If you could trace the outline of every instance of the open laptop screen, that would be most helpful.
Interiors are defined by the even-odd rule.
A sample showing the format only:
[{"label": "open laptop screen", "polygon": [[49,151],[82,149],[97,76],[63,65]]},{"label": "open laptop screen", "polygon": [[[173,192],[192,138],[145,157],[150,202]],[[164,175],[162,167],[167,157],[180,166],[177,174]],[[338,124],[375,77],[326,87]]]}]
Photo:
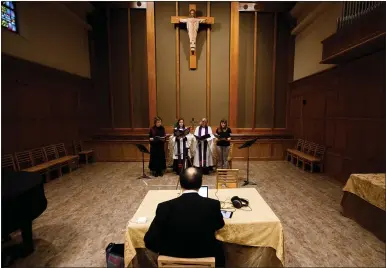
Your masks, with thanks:
[{"label": "open laptop screen", "polygon": [[208,186],[203,186],[199,189],[198,193],[200,196],[205,197],[207,198],[208,196]]}]

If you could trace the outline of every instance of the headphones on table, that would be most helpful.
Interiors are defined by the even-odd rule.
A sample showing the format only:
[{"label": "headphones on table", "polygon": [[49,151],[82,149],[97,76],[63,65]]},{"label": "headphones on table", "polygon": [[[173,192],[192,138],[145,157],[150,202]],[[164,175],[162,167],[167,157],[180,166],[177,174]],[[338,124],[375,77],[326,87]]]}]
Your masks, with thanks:
[{"label": "headphones on table", "polygon": [[249,205],[249,201],[245,199],[241,198],[237,196],[235,196],[231,198],[232,205],[236,208],[239,209],[243,207],[248,207]]}]

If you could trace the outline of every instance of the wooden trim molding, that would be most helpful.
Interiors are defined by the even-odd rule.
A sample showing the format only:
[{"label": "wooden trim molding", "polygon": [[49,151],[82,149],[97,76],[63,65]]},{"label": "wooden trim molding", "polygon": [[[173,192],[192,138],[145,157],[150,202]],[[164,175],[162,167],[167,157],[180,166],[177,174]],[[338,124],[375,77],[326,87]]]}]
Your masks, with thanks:
[{"label": "wooden trim molding", "polygon": [[[142,144],[149,149],[149,143],[148,138],[144,139],[106,140],[103,139],[99,140],[89,140],[84,142],[86,149],[94,148],[96,161],[101,162],[121,162],[142,161],[142,155],[136,147],[135,144]],[[278,138],[277,139],[263,138],[257,141],[251,148],[249,158],[251,160],[260,161],[258,160],[267,161],[284,160],[285,158],[287,148],[293,148],[296,141],[289,138],[282,139]],[[232,141],[234,150],[233,153],[233,161],[247,161],[247,150],[237,148],[246,141],[239,138],[239,140]],[[167,142],[165,144],[165,151],[167,156],[169,156]],[[148,161],[150,155],[145,155],[145,161]]]},{"label": "wooden trim molding", "polygon": [[274,31],[273,50],[273,54],[272,63],[273,61],[272,68],[272,115],[272,129],[276,128],[275,127],[275,121],[276,115],[275,102],[276,82],[276,63],[277,43],[277,30],[278,18],[278,14],[276,11],[274,14]]},{"label": "wooden trim molding", "polygon": [[230,72],[229,95],[230,93],[229,100],[229,123],[230,127],[237,127],[237,122],[238,114],[237,116],[238,106],[238,86],[239,56],[239,2],[231,2],[231,15],[230,38]]},{"label": "wooden trim molding", "polygon": [[[179,118],[180,118],[180,37],[179,32],[180,28],[179,27],[179,23],[175,24],[175,28],[176,44],[175,42],[176,48],[176,117]],[[176,1],[175,6],[176,12],[176,16],[180,15],[179,14],[179,5],[178,1]]]},{"label": "wooden trim molding", "polygon": [[131,36],[131,11],[129,6],[128,11],[128,55],[129,59],[128,60],[129,66],[129,70],[128,74],[129,78],[129,93],[130,101],[129,99],[130,111],[130,119],[133,130],[134,128],[134,113],[133,94],[133,84],[132,77],[133,79],[132,72],[132,55]]},{"label": "wooden trim molding", "polygon": [[[292,137],[292,135],[288,129],[282,128],[277,128],[273,130],[270,128],[257,128],[253,130],[252,128],[232,128],[232,136],[237,137],[243,137],[252,138],[257,136],[288,137]],[[101,128],[98,132],[93,135],[93,137],[119,136],[124,137],[128,136],[132,137],[148,137],[149,128],[135,128],[134,130],[131,128]],[[174,131],[172,126],[165,126],[165,131],[170,134]],[[214,129],[218,126],[211,126],[212,129]],[[191,133],[195,132],[192,128]]]},{"label": "wooden trim molding", "polygon": [[[211,103],[211,74],[210,69],[211,63],[210,58],[211,60],[211,28],[207,26],[207,43],[206,50],[207,48],[206,57],[206,111],[208,123],[210,123],[211,115],[210,105]],[[205,16],[210,17],[211,15],[211,10],[210,3],[211,2],[207,1],[207,15]]]},{"label": "wooden trim molding", "polygon": [[111,126],[113,129],[115,125],[114,122],[114,104],[112,90],[112,79],[111,75],[112,71],[111,54],[111,23],[110,12],[110,8],[108,8],[106,9],[107,25],[108,45],[108,59],[109,79],[109,98],[110,106],[109,104],[110,114],[110,119]]},{"label": "wooden trim molding", "polygon": [[255,129],[256,113],[256,93],[257,73],[257,55],[258,47],[257,49],[258,43],[258,13],[254,11],[254,34],[253,53],[253,85],[252,87],[253,91],[252,118],[252,129]]},{"label": "wooden trim molding", "polygon": [[153,119],[156,115],[157,111],[156,102],[156,66],[155,43],[155,35],[154,12],[154,2],[147,2],[146,12],[147,44],[147,58],[148,80],[149,104],[149,125],[153,125]]}]

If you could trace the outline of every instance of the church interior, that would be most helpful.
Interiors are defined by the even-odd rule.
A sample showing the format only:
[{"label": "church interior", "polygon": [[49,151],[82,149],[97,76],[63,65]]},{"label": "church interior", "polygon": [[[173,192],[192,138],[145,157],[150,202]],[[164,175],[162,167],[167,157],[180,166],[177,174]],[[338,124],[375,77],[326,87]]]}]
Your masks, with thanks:
[{"label": "church interior", "polygon": [[[199,140],[195,154],[189,152],[195,163],[202,151],[213,157],[213,168],[203,178],[203,185],[208,186],[209,196],[224,203],[233,196],[248,197],[251,211],[234,209],[233,215],[215,236],[225,244],[226,267],[385,267],[386,216],[385,197],[386,149],[386,4],[382,2],[308,2],[144,1],[122,2],[28,2],[10,2],[2,1],[1,60],[2,256],[2,264],[9,267],[106,267],[106,247],[111,243],[124,246],[124,266],[147,267],[161,266],[145,248],[143,238],[162,196],[180,190],[178,173],[173,171],[174,151],[172,141],[173,131],[182,117],[192,136],[205,120],[214,133],[221,127],[220,120],[226,120],[231,130],[227,169],[218,165],[221,157]],[[154,176],[149,168],[152,126],[161,121],[167,135],[161,139],[167,168],[161,176]],[[22,246],[29,243],[34,247],[29,251]]]}]

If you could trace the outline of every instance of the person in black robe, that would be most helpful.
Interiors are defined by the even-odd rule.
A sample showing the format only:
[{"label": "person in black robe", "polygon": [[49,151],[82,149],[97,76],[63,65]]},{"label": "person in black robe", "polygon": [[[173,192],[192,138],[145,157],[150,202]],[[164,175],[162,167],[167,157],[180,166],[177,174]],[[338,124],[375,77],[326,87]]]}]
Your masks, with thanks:
[{"label": "person in black robe", "polygon": [[166,161],[164,145],[165,141],[165,129],[162,125],[162,119],[159,117],[155,117],[154,122],[154,126],[150,129],[149,133],[150,147],[150,155],[149,168],[151,171],[153,176],[157,177],[159,176],[163,176],[164,172],[166,168]]},{"label": "person in black robe", "polygon": [[[173,171],[178,175],[187,167],[191,167],[191,162],[189,154],[189,148],[191,141],[192,140],[188,140],[187,135],[189,135],[190,134],[178,136],[178,132],[183,132],[187,130],[187,129],[184,124],[184,119],[180,118],[177,123],[177,126],[174,128],[173,139],[175,143],[173,147]],[[170,139],[169,142],[171,142]]]}]

